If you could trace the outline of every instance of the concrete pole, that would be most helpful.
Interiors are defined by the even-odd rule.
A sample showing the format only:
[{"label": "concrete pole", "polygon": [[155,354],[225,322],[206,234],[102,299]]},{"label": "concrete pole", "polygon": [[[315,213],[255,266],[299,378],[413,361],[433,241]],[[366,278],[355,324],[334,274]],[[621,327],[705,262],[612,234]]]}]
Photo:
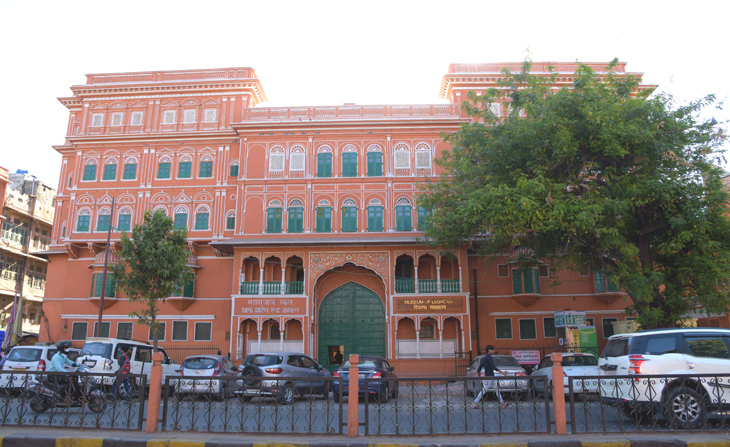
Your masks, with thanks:
[{"label": "concrete pole", "polygon": [[443,331],[441,330],[439,330],[439,358],[443,359]]},{"label": "concrete pole", "polygon": [[157,431],[159,422],[159,416],[162,378],[163,374],[162,367],[163,356],[162,352],[157,351],[152,353],[153,365],[151,371],[151,377],[147,407],[146,432],[149,433],[153,433]]},{"label": "concrete pole", "polygon": [[566,412],[565,403],[564,386],[562,360],[562,353],[551,353],[552,369],[551,368],[552,377],[552,383],[553,403],[555,426],[555,433],[558,435],[567,435]]},{"label": "concrete pole", "polygon": [[349,357],[350,366],[349,371],[348,408],[347,437],[357,437],[359,425],[358,405],[359,395],[358,391],[359,383],[359,371],[357,366],[359,362],[359,355],[355,354],[350,354]]}]

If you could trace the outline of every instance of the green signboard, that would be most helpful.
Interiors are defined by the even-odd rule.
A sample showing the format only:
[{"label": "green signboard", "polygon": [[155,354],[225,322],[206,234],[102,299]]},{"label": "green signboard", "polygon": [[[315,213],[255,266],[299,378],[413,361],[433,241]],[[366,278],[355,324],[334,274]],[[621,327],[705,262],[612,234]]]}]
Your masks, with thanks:
[{"label": "green signboard", "polygon": [[578,326],[586,326],[586,316],[584,311],[559,311],[554,313],[555,327]]}]

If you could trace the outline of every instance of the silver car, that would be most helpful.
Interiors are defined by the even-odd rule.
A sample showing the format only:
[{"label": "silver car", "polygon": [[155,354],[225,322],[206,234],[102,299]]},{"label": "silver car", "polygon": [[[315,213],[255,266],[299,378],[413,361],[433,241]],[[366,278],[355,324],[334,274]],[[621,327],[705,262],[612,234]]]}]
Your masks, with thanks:
[{"label": "silver car", "polygon": [[[507,371],[507,377],[526,377],[527,375],[525,370],[514,357],[506,355],[492,355],[495,366],[502,371]],[[517,393],[517,397],[526,396],[529,389],[529,380],[499,380],[499,390],[504,393]],[[482,381],[478,380],[466,381],[466,392],[467,396],[475,396],[481,391]],[[466,377],[477,378],[477,370],[483,356],[477,356],[467,369]]]},{"label": "silver car", "polygon": [[[23,386],[29,376],[25,374],[12,374],[18,372],[44,371],[50,367],[50,361],[57,351],[55,345],[38,344],[33,346],[19,346],[13,347],[9,354],[5,357],[5,361],[1,369],[0,380],[0,388],[5,389],[17,389]],[[67,351],[69,360],[74,361],[79,357],[80,350],[75,348],[69,348]],[[68,365],[64,365],[64,370],[73,371],[76,369]]]},{"label": "silver car", "polygon": [[[242,393],[245,401],[257,397],[272,397],[282,404],[291,404],[295,397],[305,395],[321,395],[325,400],[329,399],[331,388],[331,381],[326,379],[332,376],[329,371],[305,354],[293,352],[268,352],[262,353],[249,354],[238,369],[244,379],[240,381],[240,388],[238,392]],[[252,380],[251,377],[261,377],[266,380]]]},{"label": "silver car", "polygon": [[176,392],[181,393],[187,393],[200,395],[205,394],[213,395],[219,400],[223,401],[229,396],[235,393],[237,386],[237,380],[218,380],[210,378],[217,377],[223,379],[237,377],[237,371],[235,366],[227,357],[220,355],[198,355],[187,357],[182,364],[180,371],[180,375],[185,377],[177,381]]}]

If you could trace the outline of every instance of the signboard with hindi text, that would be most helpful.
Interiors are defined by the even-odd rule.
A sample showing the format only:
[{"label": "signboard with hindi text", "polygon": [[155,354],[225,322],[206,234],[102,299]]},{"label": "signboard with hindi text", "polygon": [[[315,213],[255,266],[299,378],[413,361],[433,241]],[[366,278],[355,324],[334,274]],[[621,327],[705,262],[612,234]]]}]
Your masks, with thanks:
[{"label": "signboard with hindi text", "polygon": [[462,297],[450,297],[446,298],[396,298],[396,313],[445,313],[449,314],[466,312],[465,299]]},{"label": "signboard with hindi text", "polygon": [[560,327],[573,326],[586,326],[586,315],[585,311],[559,311],[554,313],[554,323],[556,328]]},{"label": "signboard with hindi text", "polygon": [[234,309],[234,315],[242,316],[269,315],[306,315],[306,298],[296,297],[278,298],[268,298],[264,297],[258,298],[253,298],[248,297],[244,298],[235,298]]}]

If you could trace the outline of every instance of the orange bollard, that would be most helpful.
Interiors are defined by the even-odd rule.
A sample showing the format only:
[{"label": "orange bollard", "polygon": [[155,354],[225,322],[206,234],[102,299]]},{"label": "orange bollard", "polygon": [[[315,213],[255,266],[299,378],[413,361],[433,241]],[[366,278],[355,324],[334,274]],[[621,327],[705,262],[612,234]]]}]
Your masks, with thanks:
[{"label": "orange bollard", "polygon": [[359,371],[357,366],[359,362],[359,355],[355,354],[350,354],[349,357],[350,366],[348,375],[349,379],[348,398],[348,426],[347,437],[357,437],[358,435],[359,424],[358,405],[359,395],[358,391],[359,385]]},{"label": "orange bollard", "polygon": [[554,413],[555,429],[556,435],[567,435],[566,414],[563,373],[562,362],[562,353],[551,353],[552,369],[551,368],[552,377],[553,407]]},{"label": "orange bollard", "polygon": [[153,361],[153,365],[151,370],[151,374],[147,406],[146,433],[152,433],[156,432],[158,428],[161,391],[163,353],[158,351],[152,354]]}]

